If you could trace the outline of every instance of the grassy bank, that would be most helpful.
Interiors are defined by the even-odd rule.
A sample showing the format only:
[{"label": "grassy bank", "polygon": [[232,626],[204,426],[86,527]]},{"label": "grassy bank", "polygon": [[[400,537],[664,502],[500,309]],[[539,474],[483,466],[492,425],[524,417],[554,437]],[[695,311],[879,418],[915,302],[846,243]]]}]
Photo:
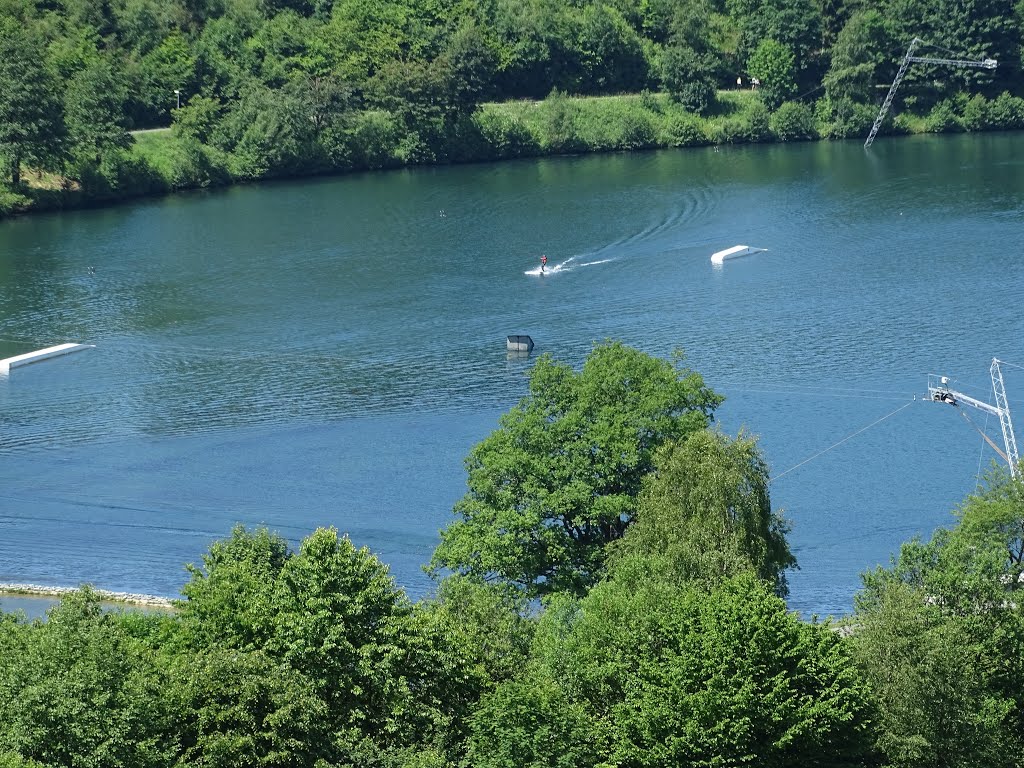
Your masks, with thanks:
[{"label": "grassy bank", "polygon": [[[322,135],[296,134],[303,126],[294,126],[274,141],[233,143],[212,129],[201,136],[179,129],[136,132],[130,149],[110,151],[99,163],[80,164],[61,175],[29,172],[20,188],[0,187],[0,215],[108,204],[144,196],[279,178],[290,178],[413,165],[492,161],[521,157],[733,144],[865,137],[877,109],[868,105],[787,102],[771,113],[755,91],[746,90],[719,91],[713,108],[704,116],[687,112],[665,94],[648,93],[598,97],[573,97],[553,91],[546,99],[484,104],[470,115],[452,115],[427,125],[411,124],[386,111],[351,112],[344,118],[344,130]],[[903,110],[884,124],[883,133],[898,134],[1024,129],[1024,100],[1005,93],[994,99],[958,97],[938,103],[925,115]]]}]

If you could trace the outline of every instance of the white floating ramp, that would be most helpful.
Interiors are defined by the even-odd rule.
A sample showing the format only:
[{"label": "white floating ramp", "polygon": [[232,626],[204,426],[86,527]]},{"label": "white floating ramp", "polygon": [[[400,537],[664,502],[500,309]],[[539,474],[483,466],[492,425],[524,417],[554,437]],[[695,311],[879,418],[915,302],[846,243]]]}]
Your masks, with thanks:
[{"label": "white floating ramp", "polygon": [[768,249],[752,247],[747,245],[737,245],[730,248],[712,254],[711,259],[711,264],[722,264],[725,260],[749,255],[765,251]]},{"label": "white floating ramp", "polygon": [[94,347],[96,345],[73,343],[68,343],[50,347],[40,350],[0,360],[0,375],[8,375],[11,369],[43,360]]}]

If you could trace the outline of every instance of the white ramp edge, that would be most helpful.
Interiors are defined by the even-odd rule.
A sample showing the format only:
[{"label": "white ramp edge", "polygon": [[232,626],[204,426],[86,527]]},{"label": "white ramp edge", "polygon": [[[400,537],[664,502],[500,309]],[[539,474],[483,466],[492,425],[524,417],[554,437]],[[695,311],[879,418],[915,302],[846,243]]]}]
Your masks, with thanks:
[{"label": "white ramp edge", "polygon": [[711,259],[711,264],[722,264],[725,260],[738,257],[749,255],[766,251],[768,249],[753,247],[746,245],[737,245],[730,248],[712,254]]},{"label": "white ramp edge", "polygon": [[74,343],[66,343],[0,360],[0,376],[9,374],[11,369],[17,367],[82,350],[96,347],[95,345]]}]

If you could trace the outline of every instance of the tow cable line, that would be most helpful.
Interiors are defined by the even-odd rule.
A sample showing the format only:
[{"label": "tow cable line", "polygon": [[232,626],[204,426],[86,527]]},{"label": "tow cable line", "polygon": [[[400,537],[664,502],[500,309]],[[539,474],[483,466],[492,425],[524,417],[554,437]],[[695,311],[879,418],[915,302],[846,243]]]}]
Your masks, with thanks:
[{"label": "tow cable line", "polygon": [[845,437],[832,445],[816,453],[772,478],[769,482],[774,482],[787,474],[819,457],[891,417],[913,404],[917,400],[911,400],[900,407]]}]

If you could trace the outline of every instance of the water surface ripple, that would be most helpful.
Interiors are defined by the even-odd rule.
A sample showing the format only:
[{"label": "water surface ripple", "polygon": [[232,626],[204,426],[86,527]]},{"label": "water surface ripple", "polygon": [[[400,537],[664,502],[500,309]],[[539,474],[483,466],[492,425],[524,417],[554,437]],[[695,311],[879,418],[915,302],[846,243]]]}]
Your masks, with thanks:
[{"label": "water surface ripple", "polygon": [[[112,209],[27,218],[0,223],[0,357],[70,340],[96,344],[89,352],[21,369],[0,382],[0,581],[66,584],[89,581],[103,588],[175,595],[190,563],[236,522],[268,524],[296,542],[318,525],[334,525],[379,554],[413,596],[430,589],[422,570],[464,487],[463,457],[523,394],[529,361],[506,356],[504,335],[528,332],[542,351],[579,365],[594,341],[613,337],[660,356],[683,347],[691,365],[728,398],[718,417],[723,430],[756,433],[776,476],[924,393],[927,372],[947,372],[963,390],[988,399],[988,363],[993,356],[1024,365],[1021,322],[1024,173],[1014,150],[1019,134],[880,141],[867,153],[856,143],[750,147],[521,161],[502,165],[414,170],[185,195]],[[791,541],[802,569],[792,575],[791,606],[808,615],[848,612],[862,570],[886,563],[902,541],[942,526],[994,455],[951,410],[920,401],[775,481],[772,498],[792,522]],[[769,250],[713,269],[709,253],[741,242]],[[1024,371],[1009,368],[1006,381],[1011,404],[1024,401]],[[543,252],[560,269],[544,278],[528,275]]]}]

